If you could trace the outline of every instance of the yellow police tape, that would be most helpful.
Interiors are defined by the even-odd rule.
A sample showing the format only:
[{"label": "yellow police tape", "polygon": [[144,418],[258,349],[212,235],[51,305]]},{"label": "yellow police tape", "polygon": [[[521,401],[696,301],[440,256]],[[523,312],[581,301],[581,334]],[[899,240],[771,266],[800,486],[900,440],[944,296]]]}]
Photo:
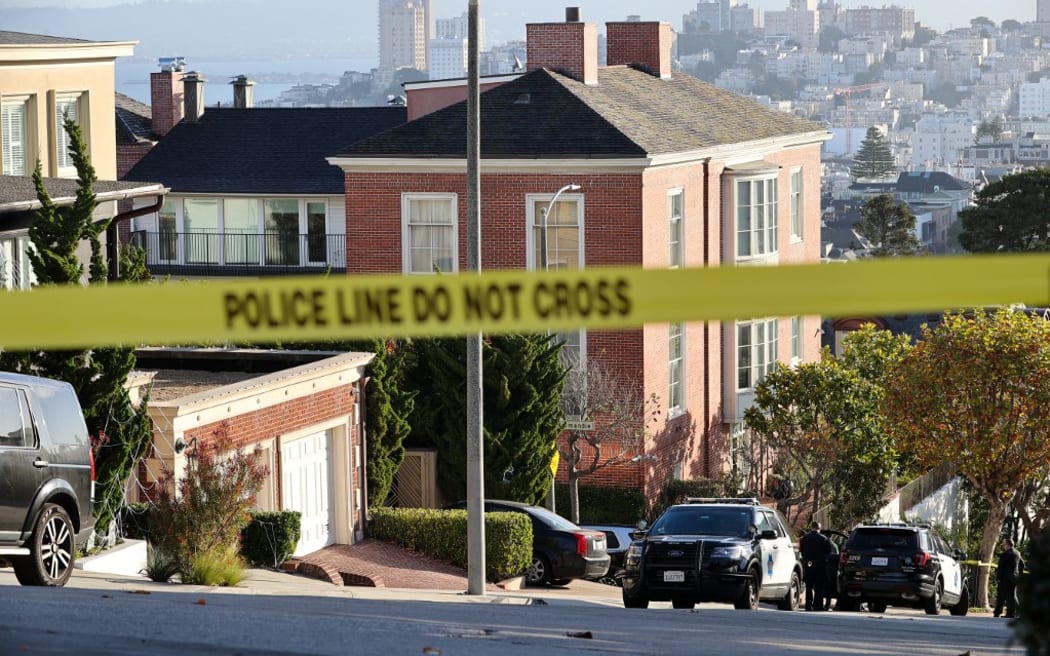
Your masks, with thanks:
[{"label": "yellow police tape", "polygon": [[938,311],[1015,303],[1050,307],[1050,254],[876,259],[851,263],[673,269],[603,268],[555,272],[498,271],[422,276],[320,276],[49,288],[0,294],[0,347],[7,349],[88,347],[111,344],[179,344],[338,339],[374,336],[406,336],[539,331],[586,327],[594,329],[634,328],[649,323],[808,315],[839,317]]}]

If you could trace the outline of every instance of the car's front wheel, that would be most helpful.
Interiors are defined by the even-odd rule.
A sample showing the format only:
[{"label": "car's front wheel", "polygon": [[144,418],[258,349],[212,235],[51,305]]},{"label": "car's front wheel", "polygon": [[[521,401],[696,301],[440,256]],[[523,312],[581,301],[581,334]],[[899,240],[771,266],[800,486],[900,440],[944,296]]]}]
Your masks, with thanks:
[{"label": "car's front wheel", "polygon": [[779,610],[794,611],[799,608],[801,596],[801,587],[799,578],[797,573],[793,571],[788,591],[785,597],[778,602],[777,606]]},{"label": "car's front wheel", "polygon": [[62,586],[69,580],[74,566],[76,550],[74,528],[66,510],[57,504],[46,504],[37,519],[29,543],[30,555],[12,559],[17,580],[23,585],[58,587]]},{"label": "car's front wheel", "polygon": [[525,580],[528,585],[535,586],[543,586],[549,584],[551,580],[551,567],[547,558],[541,554],[533,553],[532,562],[525,574]]},{"label": "car's front wheel", "polygon": [[757,610],[759,606],[759,574],[757,570],[751,570],[747,576],[744,588],[740,595],[734,603],[735,609],[746,610]]},{"label": "car's front wheel", "polygon": [[967,615],[969,606],[969,595],[968,588],[964,585],[962,589],[958,603],[951,607],[950,610],[951,615],[956,616],[963,616]]},{"label": "car's front wheel", "polygon": [[646,609],[649,605],[649,600],[646,596],[628,594],[625,590],[622,594],[623,603],[625,608],[630,609]]}]

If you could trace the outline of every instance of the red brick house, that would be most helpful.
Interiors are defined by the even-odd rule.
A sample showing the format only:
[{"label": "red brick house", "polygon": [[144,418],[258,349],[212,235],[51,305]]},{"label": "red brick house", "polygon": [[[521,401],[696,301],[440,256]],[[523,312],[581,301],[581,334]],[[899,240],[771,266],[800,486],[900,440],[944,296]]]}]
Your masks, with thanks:
[{"label": "red brick house", "polygon": [[[607,23],[608,66],[598,67],[596,26],[570,21],[527,25],[528,72],[480,94],[482,269],[540,269],[544,260],[539,246],[543,212],[559,190],[556,206],[549,209],[547,264],[552,268],[608,266],[681,267],[768,265],[819,261],[820,240],[820,149],[828,134],[823,127],[671,70],[670,25],[658,22]],[[749,441],[742,425],[743,410],[752,402],[755,385],[773,361],[811,361],[819,358],[819,317],[762,317],[731,323],[650,324],[634,331],[581,331],[567,336],[568,348],[584,358],[600,358],[622,375],[641,378],[646,392],[661,399],[665,419],[646,443],[644,460],[600,471],[585,483],[637,487],[653,498],[668,479],[718,475],[735,466],[760,490],[766,462],[746,457]],[[427,113],[408,111],[417,119],[354,144],[328,160],[345,171],[348,273],[399,273],[421,275],[466,268],[466,103],[461,102]]]}]

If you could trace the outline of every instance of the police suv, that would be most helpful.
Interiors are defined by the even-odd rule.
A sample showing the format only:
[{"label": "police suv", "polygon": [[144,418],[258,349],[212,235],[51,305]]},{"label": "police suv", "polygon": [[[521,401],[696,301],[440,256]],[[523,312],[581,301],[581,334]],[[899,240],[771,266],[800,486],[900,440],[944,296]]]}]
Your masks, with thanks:
[{"label": "police suv", "polygon": [[646,608],[651,601],[670,601],[674,608],[692,608],[698,602],[732,602],[737,609],[756,609],[761,601],[775,602],[781,610],[795,610],[799,607],[802,576],[801,563],[786,520],[777,510],[762,506],[755,498],[691,498],[684,503],[671,506],[647,530],[643,527],[634,533],[635,540],[629,549],[624,564],[622,599],[626,608]]}]

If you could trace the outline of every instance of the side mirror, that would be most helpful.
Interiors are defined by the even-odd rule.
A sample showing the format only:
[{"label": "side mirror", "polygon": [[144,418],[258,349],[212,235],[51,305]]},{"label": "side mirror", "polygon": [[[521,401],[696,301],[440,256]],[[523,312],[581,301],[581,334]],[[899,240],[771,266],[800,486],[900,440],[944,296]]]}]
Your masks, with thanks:
[{"label": "side mirror", "polygon": [[764,540],[774,540],[778,538],[776,531],[771,529],[768,529],[761,532],[758,537]]},{"label": "side mirror", "polygon": [[954,551],[954,556],[957,561],[961,562],[967,560],[967,553],[961,549],[957,548]]},{"label": "side mirror", "polygon": [[646,530],[648,526],[647,522],[643,519],[644,520],[639,520],[635,525],[636,530],[641,531],[642,531]]}]

